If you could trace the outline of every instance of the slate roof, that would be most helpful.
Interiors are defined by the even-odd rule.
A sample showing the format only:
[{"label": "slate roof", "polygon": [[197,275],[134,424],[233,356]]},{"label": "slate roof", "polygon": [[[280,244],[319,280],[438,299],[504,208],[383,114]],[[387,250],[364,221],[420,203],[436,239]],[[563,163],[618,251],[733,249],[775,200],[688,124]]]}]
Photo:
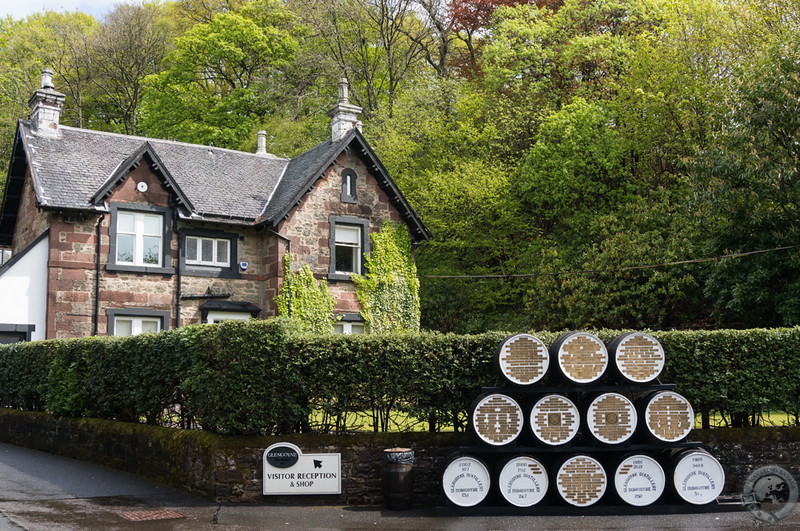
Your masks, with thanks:
[{"label": "slate roof", "polygon": [[[430,239],[431,235],[397,188],[359,131],[354,129],[338,142],[328,140],[292,159],[281,158],[199,145],[60,126],[58,136],[41,136],[35,133],[30,122],[19,120],[17,148],[21,146],[32,174],[37,198],[41,206],[52,209],[75,210],[106,210],[104,200],[134,164],[146,156],[159,170],[166,186],[171,187],[182,204],[184,216],[218,222],[277,225],[291,210],[344,149],[354,143],[358,153],[376,175],[380,184],[411,229],[414,240]],[[0,218],[8,213],[8,205],[4,205]]]},{"label": "slate roof", "polygon": [[59,126],[60,137],[38,136],[32,133],[30,122],[20,121],[20,133],[29,164],[33,171],[38,199],[43,206],[67,209],[102,209],[90,200],[117,171],[122,163],[148,143],[192,205],[194,215],[202,217],[227,218],[256,221],[289,163],[288,159],[261,156],[227,149]]}]

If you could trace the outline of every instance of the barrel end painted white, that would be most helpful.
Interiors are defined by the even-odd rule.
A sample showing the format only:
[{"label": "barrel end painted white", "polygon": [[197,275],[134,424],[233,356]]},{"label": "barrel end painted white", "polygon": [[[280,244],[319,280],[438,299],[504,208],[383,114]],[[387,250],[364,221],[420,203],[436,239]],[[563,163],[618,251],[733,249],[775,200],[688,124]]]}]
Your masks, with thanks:
[{"label": "barrel end painted white", "polygon": [[530,425],[535,437],[541,442],[550,446],[555,446],[569,443],[578,433],[580,426],[580,413],[574,403],[563,395],[551,394],[540,398],[532,408],[530,415]]},{"label": "barrel end painted white", "polygon": [[498,349],[496,355],[496,362],[502,376],[514,385],[529,386],[541,381],[546,375],[549,368],[550,358],[546,345],[537,337],[529,334],[516,334],[504,340]]},{"label": "barrel end painted white", "polygon": [[694,420],[694,411],[689,401],[681,395],[672,391],[660,391],[653,395],[648,401],[644,411],[644,422],[650,435],[662,442],[671,443],[680,441],[686,438],[693,428]]},{"label": "barrel end painted white", "polygon": [[686,502],[696,505],[702,505],[714,502],[722,492],[725,481],[724,469],[717,459],[705,451],[697,450],[683,453],[676,462],[673,474],[673,483],[676,493]]},{"label": "barrel end painted white", "polygon": [[524,423],[524,415],[522,409],[515,400],[506,395],[494,393],[479,398],[472,409],[470,417],[470,423],[473,430],[481,441],[492,446],[502,446],[512,442],[521,434]]},{"label": "barrel end painted white", "polygon": [[609,352],[612,356],[616,370],[624,379],[634,383],[644,384],[656,380],[663,370],[665,365],[665,352],[662,345],[656,338],[641,332],[632,332],[617,337],[609,346]]},{"label": "barrel end painted white", "polygon": [[638,416],[634,405],[627,397],[618,393],[610,392],[599,395],[590,403],[586,413],[586,421],[591,435],[600,442],[607,444],[622,444],[630,440],[636,431],[638,420]]},{"label": "barrel end painted white", "polygon": [[666,476],[663,469],[657,461],[648,455],[633,455],[623,458],[616,469],[614,477],[614,485],[617,494],[623,502],[633,506],[647,506],[656,502],[662,495],[665,489]]},{"label": "barrel end painted white", "polygon": [[442,483],[447,500],[460,507],[470,507],[480,504],[487,496],[491,486],[491,479],[489,471],[485,464],[478,459],[470,456],[461,456],[450,461],[443,474]]},{"label": "barrel end painted white", "polygon": [[539,503],[547,495],[549,481],[546,469],[540,461],[530,456],[520,456],[510,460],[503,466],[498,479],[498,487],[505,500],[516,507],[530,507]]},{"label": "barrel end painted white", "polygon": [[572,332],[562,335],[554,344],[556,348],[556,361],[561,374],[568,380],[577,384],[588,384],[599,381],[604,375],[609,365],[609,356],[605,344],[593,334],[586,332]]}]

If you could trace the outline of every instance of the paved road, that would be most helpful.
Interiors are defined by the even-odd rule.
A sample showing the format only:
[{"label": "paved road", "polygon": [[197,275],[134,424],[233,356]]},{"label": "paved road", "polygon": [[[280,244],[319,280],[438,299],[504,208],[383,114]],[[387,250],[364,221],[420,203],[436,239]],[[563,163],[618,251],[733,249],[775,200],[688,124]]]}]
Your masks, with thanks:
[{"label": "paved road", "polygon": [[[752,529],[756,527],[750,513],[742,510],[688,514],[579,516],[562,509],[559,516],[517,516],[481,514],[463,516],[453,509],[429,508],[392,512],[373,507],[315,507],[263,505],[217,505],[126,473],[79,461],[0,443],[0,531],[25,529],[30,531],[47,530],[211,530],[216,531],[260,529],[376,530],[425,529],[455,530],[590,529],[642,529],[665,530],[722,529]],[[796,511],[773,528],[800,529],[800,511]],[[174,518],[157,520],[132,520],[128,518],[160,517]]]}]

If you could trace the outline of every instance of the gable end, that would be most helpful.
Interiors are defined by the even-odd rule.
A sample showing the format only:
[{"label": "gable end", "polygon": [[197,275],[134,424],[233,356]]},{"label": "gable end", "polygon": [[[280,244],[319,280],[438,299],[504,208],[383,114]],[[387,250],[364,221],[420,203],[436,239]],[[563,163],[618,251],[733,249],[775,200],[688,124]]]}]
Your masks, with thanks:
[{"label": "gable end", "polygon": [[119,164],[109,177],[90,199],[90,203],[97,204],[109,198],[115,188],[127,177],[129,173],[140,165],[146,159],[152,172],[161,177],[162,183],[166,189],[172,191],[178,204],[190,212],[194,212],[194,207],[180,188],[164,164],[158,156],[150,142],[144,142],[140,148]]}]

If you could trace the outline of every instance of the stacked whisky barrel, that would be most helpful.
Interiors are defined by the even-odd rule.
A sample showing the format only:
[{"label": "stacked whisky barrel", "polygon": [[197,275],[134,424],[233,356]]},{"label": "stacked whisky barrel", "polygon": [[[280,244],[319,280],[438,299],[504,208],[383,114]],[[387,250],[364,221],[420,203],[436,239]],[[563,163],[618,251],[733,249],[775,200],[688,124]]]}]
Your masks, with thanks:
[{"label": "stacked whisky barrel", "polygon": [[463,448],[449,462],[443,474],[443,487],[449,502],[466,508],[491,501],[523,508],[557,502],[585,508],[601,501],[641,507],[671,500],[697,505],[713,502],[721,492],[725,473],[717,460],[696,443],[686,442],[695,417],[689,401],[674,391],[675,385],[657,382],[666,362],[663,348],[653,336],[638,332],[620,335],[607,345],[589,332],[569,332],[559,337],[549,349],[541,340],[530,334],[517,334],[505,339],[496,350],[495,366],[504,384],[496,388],[486,388],[470,407],[470,428],[480,445]]}]

